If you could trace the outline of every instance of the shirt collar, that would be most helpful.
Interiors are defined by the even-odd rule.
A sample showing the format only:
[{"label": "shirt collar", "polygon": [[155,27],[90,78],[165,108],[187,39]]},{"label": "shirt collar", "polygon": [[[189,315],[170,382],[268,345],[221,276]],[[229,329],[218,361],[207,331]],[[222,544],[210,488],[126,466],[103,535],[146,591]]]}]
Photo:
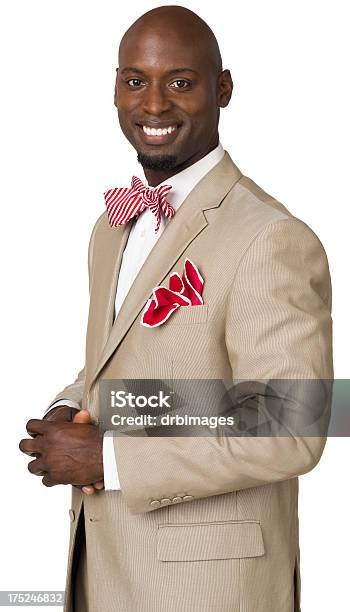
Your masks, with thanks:
[{"label": "shirt collar", "polygon": [[220,162],[223,157],[225,152],[221,143],[219,142],[218,146],[201,159],[182,171],[170,177],[159,185],[170,184],[172,187],[167,196],[167,201],[177,210],[189,194],[201,179],[216,165]]}]

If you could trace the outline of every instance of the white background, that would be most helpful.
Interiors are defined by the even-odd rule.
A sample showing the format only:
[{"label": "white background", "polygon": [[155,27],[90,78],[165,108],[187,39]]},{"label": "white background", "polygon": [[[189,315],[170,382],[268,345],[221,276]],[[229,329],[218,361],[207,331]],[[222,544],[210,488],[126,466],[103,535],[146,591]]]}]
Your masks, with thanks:
[{"label": "white background", "polygon": [[[69,487],[46,488],[26,471],[27,459],[18,449],[19,440],[26,435],[25,424],[29,418],[39,418],[55,394],[74,378],[83,363],[88,304],[87,247],[92,225],[104,208],[102,192],[112,185],[128,185],[132,173],[139,170],[134,152],[119,130],[113,99],[118,40],[132,21],[157,3],[78,0],[9,0],[1,4],[0,26],[1,76],[1,271],[2,425],[1,460],[1,549],[2,565],[0,590],[64,589],[69,522]],[[336,378],[349,378],[348,338],[349,284],[349,121],[348,21],[347,2],[246,0],[184,3],[211,24],[220,44],[225,67],[231,68],[235,88],[230,106],[222,112],[220,136],[223,144],[241,170],[311,226],[323,243],[329,258],[333,287],[334,355]],[[303,612],[340,612],[349,609],[349,468],[349,438],[329,440],[319,466],[300,480],[300,529]]]}]

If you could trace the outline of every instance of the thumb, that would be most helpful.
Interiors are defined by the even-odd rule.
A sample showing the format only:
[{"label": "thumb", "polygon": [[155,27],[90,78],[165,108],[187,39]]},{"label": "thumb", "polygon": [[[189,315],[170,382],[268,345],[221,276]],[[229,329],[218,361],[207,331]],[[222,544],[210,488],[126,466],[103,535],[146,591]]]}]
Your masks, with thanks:
[{"label": "thumb", "polygon": [[73,422],[76,423],[90,423],[91,421],[90,414],[88,410],[84,409],[82,409],[74,415]]}]

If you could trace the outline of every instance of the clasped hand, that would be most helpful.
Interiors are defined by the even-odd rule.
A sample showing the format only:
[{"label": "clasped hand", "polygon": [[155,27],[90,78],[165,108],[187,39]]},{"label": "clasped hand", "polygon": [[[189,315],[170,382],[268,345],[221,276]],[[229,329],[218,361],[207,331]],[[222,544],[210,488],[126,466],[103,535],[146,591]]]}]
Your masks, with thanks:
[{"label": "clasped hand", "polygon": [[33,438],[27,439],[22,439],[19,445],[21,451],[37,458],[28,464],[28,469],[32,474],[43,476],[42,483],[46,486],[53,486],[59,484],[69,484],[81,487],[84,492],[91,493],[94,489],[92,485],[96,484],[99,489],[103,487],[103,466],[102,451],[103,439],[97,426],[91,423],[89,413],[81,410],[72,420],[66,417],[60,418],[57,414],[51,419],[30,419],[26,426],[27,432]]}]

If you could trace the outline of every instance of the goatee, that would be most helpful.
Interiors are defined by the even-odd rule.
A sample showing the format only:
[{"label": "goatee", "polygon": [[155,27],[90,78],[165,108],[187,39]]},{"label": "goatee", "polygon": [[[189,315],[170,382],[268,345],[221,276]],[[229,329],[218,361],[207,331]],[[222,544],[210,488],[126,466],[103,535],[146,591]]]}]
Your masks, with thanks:
[{"label": "goatee", "polygon": [[138,152],[137,159],[144,169],[153,170],[173,170],[176,166],[177,158],[173,155],[163,155],[153,156],[141,153]]}]

